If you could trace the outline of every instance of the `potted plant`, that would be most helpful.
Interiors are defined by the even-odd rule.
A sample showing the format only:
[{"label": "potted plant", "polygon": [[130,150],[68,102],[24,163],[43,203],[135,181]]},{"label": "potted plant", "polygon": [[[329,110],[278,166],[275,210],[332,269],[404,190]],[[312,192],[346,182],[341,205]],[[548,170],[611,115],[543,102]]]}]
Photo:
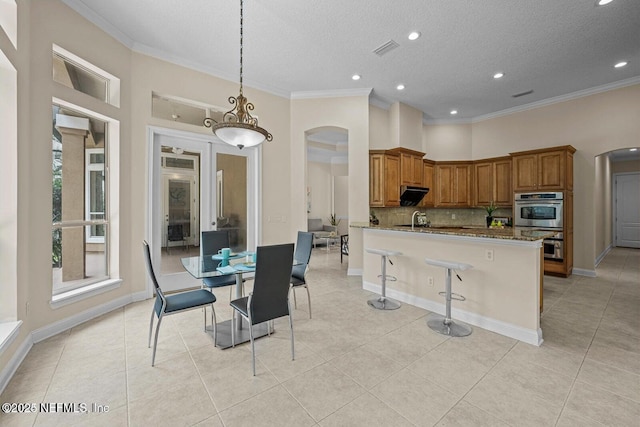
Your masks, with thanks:
[{"label": "potted plant", "polygon": [[330,225],[335,226],[337,227],[339,224],[341,220],[339,218],[338,220],[335,213],[331,215],[329,219],[330,221]]},{"label": "potted plant", "polygon": [[492,223],[493,219],[493,214],[497,209],[498,208],[494,205],[493,201],[491,201],[489,206],[485,207],[486,213],[487,211],[486,223],[487,227],[490,227]]}]

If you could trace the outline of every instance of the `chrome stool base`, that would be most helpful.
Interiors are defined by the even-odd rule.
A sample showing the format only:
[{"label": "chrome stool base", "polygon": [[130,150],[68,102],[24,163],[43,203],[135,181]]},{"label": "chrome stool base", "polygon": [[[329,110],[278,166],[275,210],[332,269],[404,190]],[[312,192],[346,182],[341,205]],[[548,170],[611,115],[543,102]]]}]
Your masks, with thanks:
[{"label": "chrome stool base", "polygon": [[[386,263],[389,257],[402,255],[401,252],[383,249],[364,248],[367,252],[379,255],[381,256],[381,275],[377,276],[381,279],[381,296],[368,300],[368,305],[375,309],[384,310],[394,310],[400,308],[401,304],[397,301],[386,298],[386,281],[397,281],[396,277],[386,274]],[[389,260],[392,265],[393,263]]]},{"label": "chrome stool base", "polygon": [[449,336],[454,337],[462,337],[470,335],[472,333],[472,329],[468,325],[461,323],[457,323],[451,320],[447,324],[445,316],[439,315],[434,313],[429,316],[427,320],[427,324],[431,329],[440,334]]},{"label": "chrome stool base", "polygon": [[397,301],[388,298],[379,297],[368,300],[368,305],[374,308],[382,310],[395,310],[400,308],[401,304]]}]

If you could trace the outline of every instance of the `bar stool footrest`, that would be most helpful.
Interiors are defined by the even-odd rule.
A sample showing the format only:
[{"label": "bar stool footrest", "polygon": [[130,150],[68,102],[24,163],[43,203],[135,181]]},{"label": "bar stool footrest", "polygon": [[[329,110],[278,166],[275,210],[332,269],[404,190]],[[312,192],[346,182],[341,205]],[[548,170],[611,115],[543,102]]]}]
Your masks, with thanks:
[{"label": "bar stool footrest", "polygon": [[[455,293],[451,293],[451,300],[462,301],[466,301],[466,298],[463,296],[459,294]],[[441,296],[445,296],[445,298],[447,294],[446,291],[443,291],[439,292],[440,297]]]}]

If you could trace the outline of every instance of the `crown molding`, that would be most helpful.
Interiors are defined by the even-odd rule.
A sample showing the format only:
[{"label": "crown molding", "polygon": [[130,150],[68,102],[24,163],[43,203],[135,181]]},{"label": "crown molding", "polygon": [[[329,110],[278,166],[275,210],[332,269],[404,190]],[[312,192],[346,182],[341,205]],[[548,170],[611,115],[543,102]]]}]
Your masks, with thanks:
[{"label": "crown molding", "polygon": [[629,86],[640,83],[640,76],[636,76],[631,78],[574,92],[567,94],[542,100],[527,104],[484,115],[478,116],[472,119],[472,123],[475,123],[499,117],[529,110],[588,96],[604,92]]},{"label": "crown molding", "polygon": [[81,0],[62,0],[62,2],[89,21],[130,49],[132,49],[135,43],[134,40],[127,36],[108,21],[103,18],[90,8],[85,5]]},{"label": "crown molding", "polygon": [[369,96],[373,89],[371,88],[360,88],[356,89],[327,90],[313,91],[302,91],[292,92],[290,95],[290,99],[294,100],[301,99],[327,98],[342,97]]},{"label": "crown molding", "polygon": [[473,124],[473,119],[468,118],[466,119],[458,118],[460,119],[428,119],[424,118],[422,123],[425,125],[452,125],[469,124]]}]

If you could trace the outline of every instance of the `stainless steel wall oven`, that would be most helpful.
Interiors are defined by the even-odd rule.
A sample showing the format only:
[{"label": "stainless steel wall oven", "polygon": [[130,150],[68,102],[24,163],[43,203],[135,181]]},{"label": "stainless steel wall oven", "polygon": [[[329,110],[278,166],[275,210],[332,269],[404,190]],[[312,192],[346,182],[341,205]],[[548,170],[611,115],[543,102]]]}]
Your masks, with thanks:
[{"label": "stainless steel wall oven", "polygon": [[519,193],[515,194],[514,211],[514,225],[518,227],[534,227],[556,229],[561,229],[563,226],[563,192],[550,192],[548,193]]}]

